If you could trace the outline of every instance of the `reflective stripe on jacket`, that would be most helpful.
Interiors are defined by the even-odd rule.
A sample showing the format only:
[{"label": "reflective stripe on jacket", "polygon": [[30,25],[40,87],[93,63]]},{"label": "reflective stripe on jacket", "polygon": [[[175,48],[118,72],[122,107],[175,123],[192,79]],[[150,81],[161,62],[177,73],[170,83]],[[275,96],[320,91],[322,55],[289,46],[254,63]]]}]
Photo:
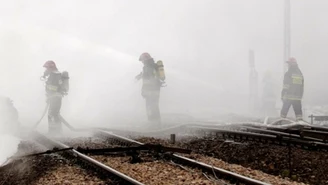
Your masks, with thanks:
[{"label": "reflective stripe on jacket", "polygon": [[285,73],[284,80],[284,81],[282,93],[282,97],[283,99],[294,100],[302,100],[304,89],[304,78],[302,74],[302,73],[298,67],[295,67],[290,69]]}]

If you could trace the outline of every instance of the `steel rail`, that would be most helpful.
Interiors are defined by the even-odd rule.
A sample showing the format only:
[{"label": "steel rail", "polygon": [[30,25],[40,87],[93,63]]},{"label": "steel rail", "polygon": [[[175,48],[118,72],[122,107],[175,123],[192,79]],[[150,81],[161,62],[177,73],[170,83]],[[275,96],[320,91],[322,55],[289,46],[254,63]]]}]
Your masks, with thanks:
[{"label": "steel rail", "polygon": [[300,134],[301,136],[306,137],[312,137],[317,138],[323,140],[323,142],[327,142],[328,140],[328,132],[324,131],[310,130],[305,130],[305,129],[301,131]]},{"label": "steel rail", "polygon": [[243,128],[250,132],[262,133],[266,134],[270,134],[275,135],[279,137],[293,138],[298,139],[302,139],[310,141],[313,141],[322,142],[323,140],[319,138],[313,137],[308,137],[312,135],[303,135],[301,134],[303,131],[299,130],[300,134],[296,134],[289,133],[283,132],[272,130],[258,128],[246,127],[244,126],[240,128]]},{"label": "steel rail", "polygon": [[271,139],[275,139],[278,137],[268,134],[261,134],[248,132],[236,131],[228,130],[224,129],[220,129],[205,127],[194,126],[191,128],[196,130],[203,131],[209,131],[207,132],[218,134],[218,133],[225,134],[239,134],[245,136],[252,136]]},{"label": "steel rail", "polygon": [[93,129],[96,131],[97,130],[106,131],[111,133],[112,132],[121,135],[121,134],[124,135],[135,136],[133,137],[140,136],[149,137],[160,136],[174,133],[178,133],[182,131],[186,131],[191,126],[203,126],[216,128],[219,127],[224,127],[226,126],[231,127],[231,125],[220,125],[202,124],[197,124],[192,123],[188,124],[181,124],[167,128],[158,130],[150,131],[137,131],[127,130],[123,131],[118,129],[98,128]]},{"label": "steel rail", "polygon": [[299,129],[293,128],[282,128],[270,127],[266,127],[266,129],[276,131],[282,132],[290,134],[299,134]]},{"label": "steel rail", "polygon": [[[303,127],[299,129],[294,128],[290,129],[282,128],[264,127],[251,127],[253,130],[258,129],[262,130],[266,128],[266,132],[271,131],[275,132],[284,133],[289,135],[292,137],[296,138],[296,136],[300,137],[302,139],[314,141],[318,142],[322,142],[326,143],[328,139],[328,132],[324,130],[320,127]],[[315,130],[318,129],[319,128],[319,130]]]},{"label": "steel rail", "polygon": [[104,139],[112,138],[123,141],[124,142],[132,144],[139,146],[140,145],[145,145],[142,143],[128,138],[112,133],[111,132],[98,129],[93,130],[94,134],[99,137],[106,138]]},{"label": "steel rail", "polygon": [[[241,183],[244,183],[252,185],[268,185],[268,183],[267,183],[250,178],[247,177],[233,172],[212,166],[208,165],[209,164],[202,163],[192,159],[175,154],[171,154],[173,155],[166,155],[173,160],[177,163],[184,164],[186,164],[192,167],[196,167],[203,170],[208,172],[213,173],[213,171],[218,175],[220,175],[226,179],[231,181],[231,179]],[[96,134],[100,135],[103,137],[109,137],[109,138],[113,137],[117,139],[120,139],[125,142],[130,142],[134,144],[145,145],[145,144],[128,138],[124,137],[105,131],[99,130],[95,130]]]},{"label": "steel rail", "polygon": [[308,127],[308,129],[320,131],[324,131],[328,132],[328,127],[320,126],[316,126],[312,125]]},{"label": "steel rail", "polygon": [[285,144],[289,145],[291,144],[297,146],[308,147],[308,149],[319,149],[328,150],[328,144],[320,142],[315,141],[301,140],[303,139],[287,138],[266,134],[253,133],[238,131],[224,130],[220,129],[216,129],[204,127],[194,127],[194,129],[197,129],[201,131],[210,132],[211,134],[215,134],[217,136],[222,136],[222,138],[230,138],[244,140],[258,139],[262,139],[266,141],[271,141],[275,144],[279,143],[279,145]]},{"label": "steel rail", "polygon": [[[96,160],[73,149],[73,150],[68,151],[64,152],[72,157],[80,159],[83,161],[99,170],[105,171],[108,175],[116,176],[117,177],[121,180],[122,180],[127,184],[142,185],[144,184],[140,182],[116,170]],[[39,133],[34,131],[31,136],[38,142],[43,145],[49,148],[51,148],[55,147],[61,149],[70,147],[66,145],[57,141],[55,141]]]},{"label": "steel rail", "polygon": [[[293,129],[265,127],[267,130],[260,129],[258,126],[258,131],[265,131],[265,134],[261,133],[261,134],[257,133],[237,131],[234,131],[212,127],[198,126],[194,125],[189,127],[189,129],[208,131],[217,134],[221,134],[224,138],[227,136],[233,136],[229,138],[234,138],[234,139],[238,138],[242,140],[244,139],[248,140],[254,138],[273,141],[274,143],[279,145],[286,144],[298,145],[303,146],[308,148],[306,149],[314,149],[318,148],[328,150],[328,145],[321,140],[314,137],[310,137],[298,136],[299,130],[294,128]],[[99,129],[94,129],[95,134],[101,136],[105,138],[112,138],[120,140],[127,143],[135,144],[136,146],[143,145],[143,143],[121,136],[115,134],[110,132]],[[256,127],[246,126],[242,126],[242,127],[252,129],[257,131]]]},{"label": "steel rail", "polygon": [[263,129],[259,128],[255,128],[244,126],[242,127],[240,127],[246,129],[247,131],[259,133],[271,134],[273,135],[284,136],[294,138],[300,139],[302,137],[296,134],[290,134],[283,132],[271,130]]},{"label": "steel rail", "polygon": [[268,185],[270,184],[260,181],[250,178],[246,177],[230,171],[215,167],[186,157],[180,156],[176,154],[173,154],[172,157],[174,161],[185,164],[189,164],[191,166],[195,166],[201,169],[211,173],[215,172],[215,174],[223,176],[227,179],[232,179],[236,180],[241,183],[245,183],[251,185]]}]

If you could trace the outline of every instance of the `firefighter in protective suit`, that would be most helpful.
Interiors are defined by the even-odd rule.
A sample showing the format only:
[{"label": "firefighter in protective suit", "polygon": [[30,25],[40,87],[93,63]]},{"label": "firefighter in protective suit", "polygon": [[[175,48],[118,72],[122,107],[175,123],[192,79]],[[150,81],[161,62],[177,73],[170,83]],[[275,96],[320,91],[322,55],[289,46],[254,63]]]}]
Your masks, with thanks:
[{"label": "firefighter in protective suit", "polygon": [[49,104],[48,115],[48,123],[49,133],[52,134],[56,134],[61,133],[62,129],[62,127],[60,115],[60,111],[62,103],[62,97],[67,94],[68,90],[68,86],[65,87],[65,83],[64,82],[68,80],[68,73],[66,72],[60,73],[57,68],[56,63],[50,60],[45,63],[43,67],[46,69],[43,76],[42,77],[46,82],[46,93],[47,103]]},{"label": "firefighter in protective suit", "polygon": [[302,106],[302,105],[301,101],[303,97],[304,87],[304,78],[302,73],[298,66],[297,62],[295,58],[290,58],[287,62],[287,63],[289,67],[287,72],[286,72],[284,77],[283,88],[281,96],[283,102],[283,106],[281,112],[281,116],[282,118],[286,118],[290,107],[293,106],[296,118],[298,121],[303,119]]},{"label": "firefighter in protective suit", "polygon": [[139,57],[139,61],[140,61],[144,64],[143,69],[143,71],[135,78],[138,80],[142,79],[143,80],[142,91],[141,93],[146,102],[146,108],[148,119],[149,121],[156,122],[160,122],[161,119],[159,107],[160,89],[163,83],[164,83],[165,77],[162,60],[157,62],[156,64],[154,60],[148,53],[144,53]]}]

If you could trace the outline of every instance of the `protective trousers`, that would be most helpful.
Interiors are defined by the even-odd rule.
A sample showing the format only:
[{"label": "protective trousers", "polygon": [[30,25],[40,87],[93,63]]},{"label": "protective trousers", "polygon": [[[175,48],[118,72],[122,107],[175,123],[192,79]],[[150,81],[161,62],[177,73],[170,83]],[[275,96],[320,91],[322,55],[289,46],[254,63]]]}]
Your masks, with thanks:
[{"label": "protective trousers", "polygon": [[283,101],[283,106],[281,112],[281,116],[282,118],[286,118],[289,110],[292,105],[295,113],[296,119],[297,120],[302,120],[303,115],[302,110],[302,105],[301,100],[288,100],[288,99]]},{"label": "protective trousers", "polygon": [[150,121],[160,121],[161,118],[160,113],[159,105],[160,91],[158,90],[143,90],[142,94],[145,99],[146,103],[146,109],[149,122]]},{"label": "protective trousers", "polygon": [[60,116],[60,112],[62,101],[62,97],[60,96],[53,96],[48,98],[49,107],[48,114],[48,119],[49,133],[52,134],[56,134],[61,132],[62,130],[62,126]]}]

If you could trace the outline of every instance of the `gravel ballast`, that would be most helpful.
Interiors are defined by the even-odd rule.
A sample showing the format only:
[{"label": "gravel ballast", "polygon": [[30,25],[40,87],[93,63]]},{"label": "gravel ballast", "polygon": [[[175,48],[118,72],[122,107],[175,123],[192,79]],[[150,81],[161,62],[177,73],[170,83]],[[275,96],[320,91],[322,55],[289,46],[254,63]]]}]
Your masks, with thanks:
[{"label": "gravel ballast", "polygon": [[[98,184],[119,184],[115,182],[107,179],[105,181],[98,178],[96,174],[91,171],[86,171],[76,164],[74,159],[69,161],[63,158],[57,154],[47,154],[30,157],[26,157],[14,159],[12,162],[0,168],[0,185],[9,185],[40,184]],[[18,146],[18,150],[15,156],[20,156],[33,153],[37,153],[46,151],[46,148],[39,145],[30,141],[22,141]]]},{"label": "gravel ballast", "polygon": [[[170,161],[158,160],[154,159],[152,154],[147,153],[147,154],[144,153],[140,154],[142,162],[131,164],[131,156],[125,156],[124,151],[123,153],[109,156],[95,155],[91,157],[113,168],[118,171],[135,179],[143,183],[148,184],[216,184],[230,184],[223,180],[217,179],[216,180],[213,176],[204,174],[200,171],[196,169],[189,168],[173,163]],[[109,141],[104,140],[96,138],[82,138],[65,139],[60,140],[69,146],[73,146],[75,148],[80,147],[93,149],[102,148],[107,148],[118,147],[120,146]]]},{"label": "gravel ballast", "polygon": [[[229,163],[241,165],[245,167],[263,171],[263,172],[277,176],[288,177],[290,176],[292,179],[297,181],[315,185],[320,184],[328,184],[328,166],[324,164],[328,164],[328,153],[320,151],[310,151],[294,147],[290,147],[291,157],[289,158],[289,148],[285,146],[266,144],[255,142],[225,142],[215,139],[199,139],[188,142],[190,143],[180,143],[187,148],[192,149],[196,153],[221,159]],[[291,163],[291,170],[289,167],[289,159]]]},{"label": "gravel ballast", "polygon": [[[283,184],[287,182],[291,183],[296,183],[295,180],[301,183],[312,184],[328,184],[327,175],[323,172],[328,171],[328,166],[322,164],[328,163],[328,156],[325,152],[313,151],[309,151],[297,148],[292,148],[292,174],[290,175],[292,179],[288,179],[290,171],[288,167],[288,148],[285,146],[280,146],[269,144],[265,144],[254,142],[241,143],[235,142],[225,142],[219,139],[207,138],[185,138],[172,144],[167,140],[143,137],[136,139],[140,142],[156,144],[161,144],[167,146],[171,146],[184,148],[192,150],[194,154],[201,154],[197,156],[209,157],[208,160],[210,161],[215,159],[220,161],[217,167],[224,168],[236,164],[239,169],[236,173],[259,180],[267,178],[274,178],[269,182],[276,184]],[[249,176],[249,171],[254,171],[254,175]],[[263,172],[264,173],[257,173],[256,170]]]},{"label": "gravel ballast", "polygon": [[62,164],[64,165],[60,165],[54,170],[45,172],[34,184],[35,185],[53,184],[64,185],[78,184],[83,185],[103,185],[111,183],[112,182],[106,182],[100,179],[96,176],[86,172],[86,171],[76,166],[72,166],[68,164]]},{"label": "gravel ballast", "polygon": [[[154,185],[180,184],[200,184],[204,185],[215,184],[230,184],[221,180],[216,181],[212,177],[206,176],[200,171],[198,170],[180,166],[175,164],[164,161],[159,160],[155,161],[138,163],[133,164],[129,163],[130,157],[116,157],[96,156],[92,156],[96,159],[117,170],[145,184]],[[207,179],[211,177],[211,180]]]},{"label": "gravel ballast", "polygon": [[281,177],[270,175],[258,170],[254,170],[250,168],[246,168],[240,165],[232,164],[227,163],[219,159],[211,157],[209,157],[197,154],[194,154],[190,155],[183,155],[185,156],[210,165],[220,168],[249,177],[253,179],[259,180],[273,185],[305,185],[304,183],[294,182],[292,182],[286,179],[282,179]]}]

